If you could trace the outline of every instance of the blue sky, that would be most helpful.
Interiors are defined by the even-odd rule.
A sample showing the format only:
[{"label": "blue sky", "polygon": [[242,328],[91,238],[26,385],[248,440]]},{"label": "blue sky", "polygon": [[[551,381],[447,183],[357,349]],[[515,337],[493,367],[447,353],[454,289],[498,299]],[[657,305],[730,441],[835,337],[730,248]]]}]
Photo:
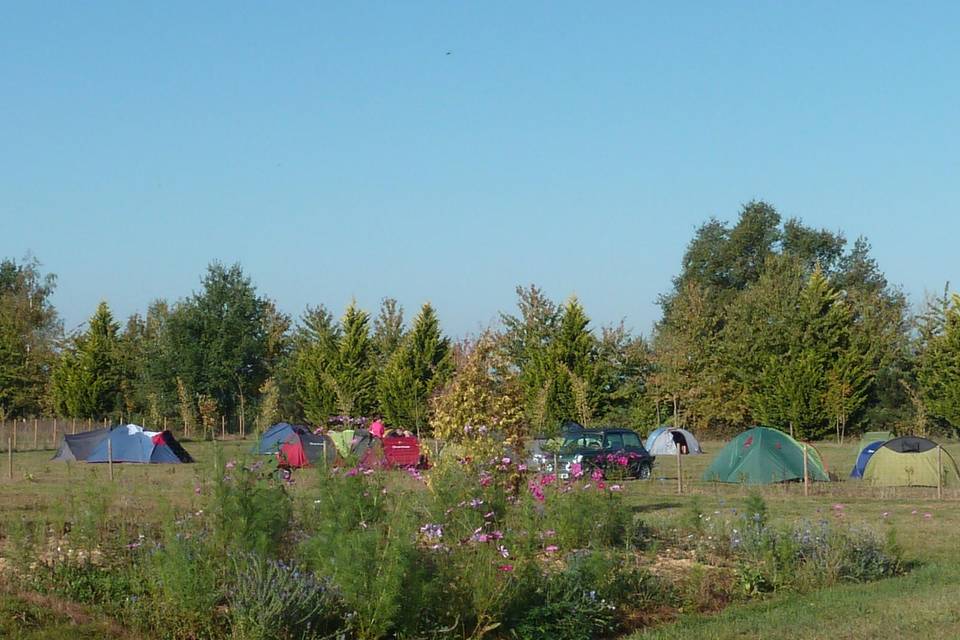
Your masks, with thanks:
[{"label": "blue sky", "polygon": [[882,269],[916,300],[960,278],[956,249],[960,228],[960,51],[958,3],[826,2],[695,2],[245,3],[8,3],[0,9],[0,256],[19,257],[29,250],[60,278],[55,300],[69,328],[82,322],[104,298],[120,317],[142,309],[155,297],[178,299],[196,289],[208,261],[241,262],[260,288],[293,316],[321,301],[339,313],[352,297],[372,311],[384,295],[398,298],[410,312],[429,299],[454,335],[476,331],[513,306],[515,285],[536,282],[556,299],[578,294],[597,324],[620,321],[645,334],[657,318],[656,295],[668,289],[693,230],[711,215],[733,221],[742,203],[759,197],[812,225],[869,237]]}]

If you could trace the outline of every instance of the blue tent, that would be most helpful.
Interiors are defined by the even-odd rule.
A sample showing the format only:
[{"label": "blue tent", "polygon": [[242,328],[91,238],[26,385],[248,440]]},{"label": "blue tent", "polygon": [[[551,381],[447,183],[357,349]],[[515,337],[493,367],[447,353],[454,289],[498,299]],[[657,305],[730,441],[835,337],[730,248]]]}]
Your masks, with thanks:
[{"label": "blue tent", "polygon": [[255,451],[260,454],[276,454],[282,445],[292,438],[296,433],[295,427],[285,422],[281,422],[271,426],[268,430],[263,433]]},{"label": "blue tent", "polygon": [[150,432],[137,425],[128,424],[115,426],[103,433],[102,437],[84,458],[78,457],[76,459],[92,463],[111,461],[121,463],[161,463],[174,464],[193,462],[192,458],[168,431],[158,432]]},{"label": "blue tent", "polygon": [[875,441],[864,447],[860,452],[854,467],[850,475],[851,478],[862,478],[865,469],[870,459],[873,455],[884,443],[884,441]]}]

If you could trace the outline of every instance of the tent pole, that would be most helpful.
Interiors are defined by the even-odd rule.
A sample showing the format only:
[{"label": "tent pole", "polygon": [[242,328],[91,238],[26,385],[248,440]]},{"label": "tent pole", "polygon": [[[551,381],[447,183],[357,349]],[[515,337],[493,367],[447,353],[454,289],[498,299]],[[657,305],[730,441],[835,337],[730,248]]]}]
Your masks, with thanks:
[{"label": "tent pole", "polygon": [[807,451],[807,446],[804,442],[803,449],[803,466],[804,488],[804,496],[808,498],[809,492],[809,481]]}]

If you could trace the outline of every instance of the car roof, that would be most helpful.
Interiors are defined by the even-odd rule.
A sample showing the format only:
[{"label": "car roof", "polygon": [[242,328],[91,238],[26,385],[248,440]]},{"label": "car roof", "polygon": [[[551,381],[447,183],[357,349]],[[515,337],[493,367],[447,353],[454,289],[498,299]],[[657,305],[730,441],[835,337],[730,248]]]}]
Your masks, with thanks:
[{"label": "car roof", "polygon": [[567,437],[573,438],[578,437],[584,434],[589,434],[600,435],[608,433],[631,433],[636,434],[636,431],[626,428],[616,427],[607,428],[585,429],[581,431],[567,433]]}]

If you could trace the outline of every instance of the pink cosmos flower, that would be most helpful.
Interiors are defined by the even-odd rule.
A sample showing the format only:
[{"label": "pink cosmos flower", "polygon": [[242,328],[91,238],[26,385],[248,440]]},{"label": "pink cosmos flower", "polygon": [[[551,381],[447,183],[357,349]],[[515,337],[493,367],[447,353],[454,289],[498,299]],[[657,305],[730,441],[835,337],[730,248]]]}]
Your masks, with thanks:
[{"label": "pink cosmos flower", "polygon": [[581,463],[573,463],[570,467],[570,472],[574,478],[579,478],[583,476],[583,469]]},{"label": "pink cosmos flower", "polygon": [[547,474],[542,477],[540,481],[541,486],[547,486],[555,482],[556,478],[555,474]]},{"label": "pink cosmos flower", "polygon": [[842,510],[846,507],[843,504],[837,503],[838,504],[834,504],[832,508],[835,510]]},{"label": "pink cosmos flower", "polygon": [[505,546],[501,545],[497,546],[497,550],[503,558],[508,558],[510,554],[509,553]]},{"label": "pink cosmos flower", "polygon": [[604,476],[602,470],[598,468],[591,473],[591,477],[595,482],[598,481],[602,480]]},{"label": "pink cosmos flower", "polygon": [[932,517],[932,513],[926,512],[928,513],[924,513],[924,518],[927,519],[931,519]]},{"label": "pink cosmos flower", "polygon": [[545,552],[549,554],[555,553],[559,548],[558,546],[554,545],[547,545],[549,546],[545,547]]},{"label": "pink cosmos flower", "polygon": [[597,483],[597,488],[598,490],[602,490],[606,488],[605,482],[601,481]]},{"label": "pink cosmos flower", "polygon": [[514,567],[510,564],[506,564],[498,566],[498,570],[502,572],[512,572]]},{"label": "pink cosmos flower", "polygon": [[613,491],[619,491],[622,489],[621,485],[617,484],[614,484],[610,486],[610,490]]}]

